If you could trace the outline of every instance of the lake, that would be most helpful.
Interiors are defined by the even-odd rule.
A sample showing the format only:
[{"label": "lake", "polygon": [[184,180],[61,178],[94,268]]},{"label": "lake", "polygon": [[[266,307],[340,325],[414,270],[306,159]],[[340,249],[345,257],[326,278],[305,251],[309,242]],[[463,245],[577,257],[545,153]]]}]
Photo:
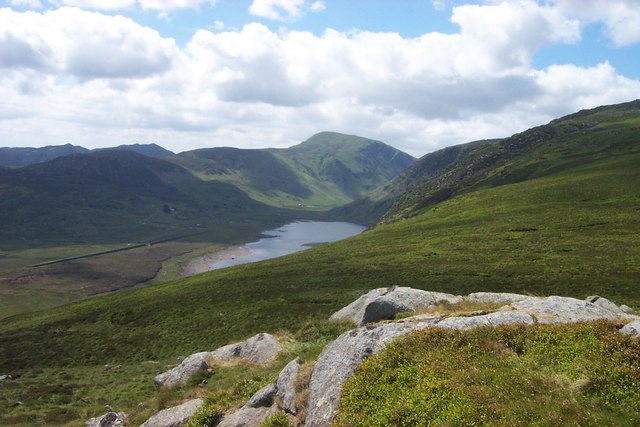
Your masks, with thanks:
[{"label": "lake", "polygon": [[298,221],[283,226],[277,229],[263,232],[267,237],[263,238],[256,242],[248,243],[245,247],[250,250],[249,254],[215,262],[211,265],[211,269],[218,269],[241,264],[265,260],[297,252],[311,247],[316,244],[327,243],[347,238],[359,234],[367,228],[357,224],[342,222]]}]

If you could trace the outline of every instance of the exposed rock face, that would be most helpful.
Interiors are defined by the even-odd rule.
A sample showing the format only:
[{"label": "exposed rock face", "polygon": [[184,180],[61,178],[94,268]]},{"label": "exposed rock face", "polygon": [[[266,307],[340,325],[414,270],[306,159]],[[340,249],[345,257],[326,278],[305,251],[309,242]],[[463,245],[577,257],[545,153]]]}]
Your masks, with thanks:
[{"label": "exposed rock face", "polygon": [[431,294],[433,305],[443,300],[453,304],[465,300],[505,305],[494,313],[459,316],[419,315],[393,322],[366,326],[346,332],[324,349],[315,366],[310,383],[310,393],[305,427],[317,427],[331,425],[336,415],[340,396],[344,382],[352,375],[357,367],[365,358],[382,350],[388,342],[413,331],[433,327],[463,330],[478,327],[488,327],[507,324],[566,323],[604,319],[618,319],[632,321],[620,331],[635,336],[640,332],[640,318],[628,315],[614,303],[602,297],[591,297],[584,301],[572,298],[554,296],[546,298],[500,293],[475,293],[465,297],[419,291],[411,292],[406,288],[397,288],[392,290],[375,289],[333,315],[332,319],[350,318],[360,324],[367,323],[376,316],[368,317],[367,308],[373,305],[376,313],[381,313],[381,320],[393,310],[386,311],[385,297],[401,289],[396,305],[404,311],[421,303],[412,306],[404,300],[412,295]]},{"label": "exposed rock face", "polygon": [[634,337],[640,337],[640,320],[635,320],[625,325],[620,331],[621,333]]},{"label": "exposed rock face", "polygon": [[282,349],[276,338],[269,334],[261,333],[245,341],[224,346],[212,352],[201,352],[193,354],[187,357],[176,367],[159,375],[154,378],[154,384],[158,390],[171,388],[185,384],[191,376],[200,370],[208,369],[210,364],[217,363],[228,362],[235,359],[243,359],[251,363],[262,365],[271,361]]},{"label": "exposed rock face", "polygon": [[287,413],[296,415],[296,411],[294,405],[296,392],[295,387],[295,381],[300,368],[300,359],[296,358],[287,364],[280,373],[276,382],[277,396],[281,399],[282,405],[282,409]]},{"label": "exposed rock face", "polygon": [[277,413],[280,410],[273,400],[276,394],[276,387],[273,383],[255,393],[245,405],[232,414],[223,418],[217,427],[258,427],[261,423]]},{"label": "exposed rock face", "polygon": [[397,313],[414,311],[428,308],[442,302],[446,302],[450,304],[455,304],[461,301],[460,297],[444,293],[424,291],[405,287],[392,287],[375,289],[360,297],[353,303],[333,314],[330,318],[332,320],[353,320],[356,324],[361,326],[371,322],[383,320],[392,319]]},{"label": "exposed rock face", "polygon": [[612,319],[626,315],[614,304],[607,300],[611,304],[598,304],[567,297],[552,296],[547,298],[532,298],[510,304],[510,308],[527,313],[535,317],[538,323],[568,323],[584,321],[592,321],[602,319]]},{"label": "exposed rock face", "polygon": [[325,348],[317,360],[311,379],[309,388],[310,392],[305,427],[322,427],[330,425],[335,417],[342,388],[345,381],[352,375],[356,368],[365,358],[382,350],[389,341],[406,334],[414,330],[414,326],[408,323],[393,323],[367,327],[362,327],[344,333]]},{"label": "exposed rock face", "polygon": [[194,399],[177,406],[163,410],[154,415],[142,424],[140,427],[177,427],[187,422],[204,403],[202,399]]},{"label": "exposed rock face", "polygon": [[109,412],[100,417],[91,418],[85,423],[87,427],[120,427],[129,425],[128,418],[126,414],[122,412],[117,413],[115,412]]}]

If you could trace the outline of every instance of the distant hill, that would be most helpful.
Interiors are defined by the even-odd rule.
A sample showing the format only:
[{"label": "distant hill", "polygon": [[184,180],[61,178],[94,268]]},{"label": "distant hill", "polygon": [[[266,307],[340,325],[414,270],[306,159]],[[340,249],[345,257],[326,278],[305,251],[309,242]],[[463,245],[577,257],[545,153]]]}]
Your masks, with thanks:
[{"label": "distant hill", "polygon": [[228,182],[238,186],[257,200],[276,206],[291,208],[325,209],[348,203],[362,196],[396,176],[414,162],[413,157],[381,142],[361,137],[330,132],[322,132],[291,148],[279,149],[244,150],[231,148],[216,148],[196,150],[179,154],[175,161],[199,174],[204,179]]},{"label": "distant hill", "polygon": [[136,152],[136,153],[151,157],[156,157],[161,158],[166,157],[170,157],[176,155],[171,151],[167,150],[160,146],[154,143],[150,144],[138,144],[122,145],[112,148],[119,150],[126,150]]},{"label": "distant hill", "polygon": [[225,223],[233,218],[238,221],[263,214],[277,215],[276,210],[253,200],[234,186],[225,183],[201,181],[184,168],[161,159],[153,158],[125,150],[103,150],[67,156],[17,169],[0,170],[0,239],[63,242],[89,242],[94,243],[132,241],[148,239],[174,232],[178,233],[199,224]]},{"label": "distant hill", "polygon": [[26,166],[32,164],[45,162],[59,157],[74,154],[88,152],[86,148],[69,144],[58,146],[48,146],[40,148],[4,147],[0,147],[0,166],[15,168]]}]

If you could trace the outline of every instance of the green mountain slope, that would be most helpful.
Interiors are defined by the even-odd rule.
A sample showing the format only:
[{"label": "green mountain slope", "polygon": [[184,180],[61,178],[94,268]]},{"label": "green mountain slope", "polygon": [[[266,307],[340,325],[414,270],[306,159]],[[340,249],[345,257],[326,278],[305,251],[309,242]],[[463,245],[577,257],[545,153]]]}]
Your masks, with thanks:
[{"label": "green mountain slope", "polygon": [[323,132],[294,147],[283,149],[246,150],[230,148],[220,148],[204,149],[181,153],[175,162],[193,170],[203,179],[226,182],[236,185],[256,200],[276,206],[300,209],[326,209],[348,203],[392,179],[405,169],[414,161],[412,157],[380,142],[360,137],[329,132]]},{"label": "green mountain slope", "polygon": [[547,125],[537,127],[490,144],[485,144],[469,151],[462,157],[435,176],[423,181],[406,192],[385,216],[384,221],[393,221],[415,215],[444,200],[474,189],[492,187],[550,175],[613,155],[635,152],[638,145],[638,130],[640,126],[640,100],[632,102],[582,111],[553,121]]},{"label": "green mountain slope", "polygon": [[[144,419],[137,404],[156,395],[149,379],[178,356],[213,348],[261,332],[280,332],[293,341],[287,360],[301,354],[310,359],[320,350],[326,317],[367,289],[397,285],[462,294],[481,290],[581,297],[600,294],[618,303],[640,308],[640,246],[637,242],[640,231],[640,149],[638,129],[640,118],[636,103],[593,110],[559,122],[554,138],[516,138],[519,152],[491,169],[476,152],[477,179],[459,188],[446,200],[429,202],[424,208],[405,205],[412,217],[379,226],[357,237],[278,259],[211,272],[184,280],[99,297],[44,312],[4,319],[0,324],[0,370],[21,377],[15,387],[0,390],[0,423],[20,422],[30,416],[60,416],[63,421],[82,418],[88,406],[92,414],[100,413],[105,400]],[[20,399],[19,387],[27,387],[23,400],[31,399],[23,408],[13,409],[8,402]],[[123,364],[122,372],[111,371],[99,377],[103,363]],[[598,122],[575,133],[571,120],[589,123]],[[55,391],[36,393],[51,383],[71,392]],[[238,381],[225,398],[245,390]],[[192,389],[178,392],[176,400],[186,397]],[[256,385],[255,389],[274,379],[272,375]],[[495,145],[483,145],[479,150],[496,150]],[[129,382],[134,376],[145,384]],[[74,381],[61,379],[62,372]]]},{"label": "green mountain slope", "polygon": [[84,154],[61,157],[48,162],[0,172],[0,238],[4,241],[28,241],[34,243],[61,245],[67,242],[107,243],[136,241],[154,239],[171,234],[190,234],[197,223],[202,227],[213,227],[217,224],[227,224],[232,217],[239,221],[264,214],[277,214],[276,210],[252,200],[241,191],[231,185],[218,182],[203,182],[181,167],[163,160],[148,157],[129,151],[104,150]]}]

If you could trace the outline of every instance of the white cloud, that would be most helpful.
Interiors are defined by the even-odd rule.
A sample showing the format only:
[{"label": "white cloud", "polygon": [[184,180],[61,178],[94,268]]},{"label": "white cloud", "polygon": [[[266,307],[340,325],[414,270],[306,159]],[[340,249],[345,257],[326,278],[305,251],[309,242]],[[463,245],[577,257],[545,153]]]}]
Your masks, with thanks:
[{"label": "white cloud", "polygon": [[624,46],[636,43],[640,43],[640,3],[636,0],[610,0],[606,1],[596,0],[556,0],[557,5],[559,10],[568,15],[577,17],[586,23],[597,22],[601,22],[605,25],[607,34],[617,46]]},{"label": "white cloud", "polygon": [[318,12],[326,10],[326,6],[324,1],[315,1],[309,6],[306,0],[253,0],[249,8],[250,14],[272,20],[286,21],[287,20],[295,20],[304,15],[307,10],[314,12]]},{"label": "white cloud", "polygon": [[102,10],[120,10],[128,8],[138,4],[141,8],[146,9],[162,11],[169,11],[179,9],[197,9],[203,4],[208,4],[215,5],[216,0],[56,0],[52,3],[63,5],[78,7],[83,9]]},{"label": "white cloud", "polygon": [[12,6],[29,8],[34,9],[40,9],[43,7],[42,3],[38,0],[11,0],[10,3]]},{"label": "white cloud", "polygon": [[0,104],[0,141],[29,145],[71,142],[88,146],[154,141],[176,151],[208,146],[231,145],[241,147],[290,146],[321,130],[332,130],[380,139],[418,156],[447,145],[483,138],[506,136],[579,109],[640,98],[640,81],[622,77],[608,62],[589,68],[567,65],[535,70],[531,58],[543,45],[577,42],[582,18],[552,5],[522,1],[454,7],[452,19],[461,29],[453,34],[431,33],[408,39],[394,33],[325,31],[321,36],[301,31],[271,30],[262,24],[248,24],[240,30],[225,30],[222,23],[214,31],[199,30],[184,47],[126,18],[66,7],[42,13],[0,10],[0,99],[10,100]]}]

